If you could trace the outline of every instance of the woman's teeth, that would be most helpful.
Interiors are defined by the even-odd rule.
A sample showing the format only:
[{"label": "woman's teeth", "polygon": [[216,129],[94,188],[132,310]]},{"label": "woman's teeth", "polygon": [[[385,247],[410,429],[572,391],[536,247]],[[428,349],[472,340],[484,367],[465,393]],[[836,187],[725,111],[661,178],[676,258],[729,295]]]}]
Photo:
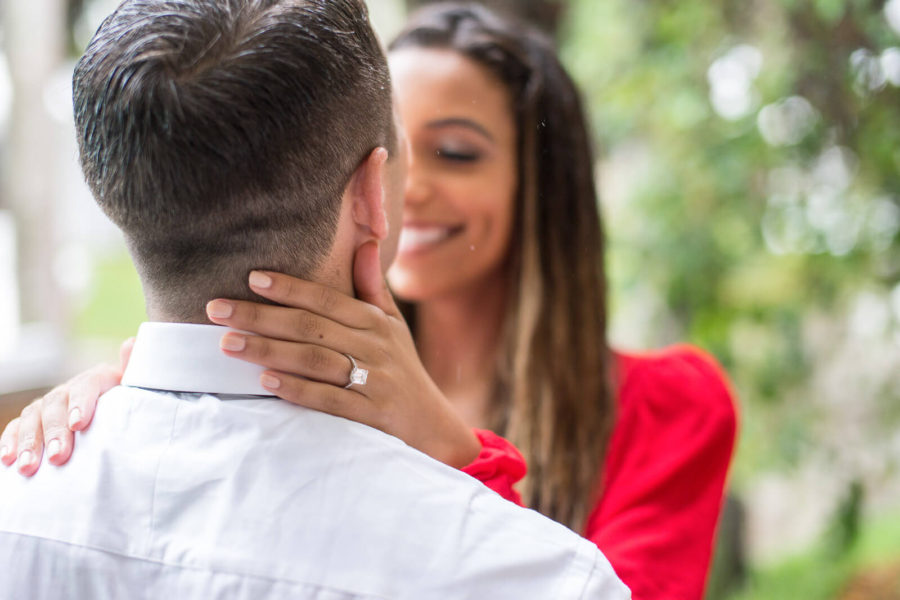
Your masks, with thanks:
[{"label": "woman's teeth", "polygon": [[438,243],[448,238],[454,230],[449,227],[440,226],[422,227],[404,226],[401,231],[399,245],[400,251],[407,251]]}]

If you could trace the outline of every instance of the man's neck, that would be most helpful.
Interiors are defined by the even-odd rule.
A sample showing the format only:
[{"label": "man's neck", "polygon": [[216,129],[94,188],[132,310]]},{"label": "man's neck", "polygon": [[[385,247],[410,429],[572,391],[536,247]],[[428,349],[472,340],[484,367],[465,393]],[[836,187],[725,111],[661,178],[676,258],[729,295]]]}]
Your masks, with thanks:
[{"label": "man's neck", "polygon": [[[243,285],[244,293],[217,295],[215,291],[203,293],[187,289],[155,291],[147,285],[144,286],[146,297],[146,310],[149,320],[155,322],[197,324],[212,324],[205,312],[207,302],[219,298],[239,300],[247,300],[269,304],[273,303],[251,292],[249,285],[246,281],[238,282],[232,289],[240,290]],[[321,266],[307,280],[333,288],[347,295],[354,295],[352,280],[352,269],[350,259],[338,260],[328,256]]]}]

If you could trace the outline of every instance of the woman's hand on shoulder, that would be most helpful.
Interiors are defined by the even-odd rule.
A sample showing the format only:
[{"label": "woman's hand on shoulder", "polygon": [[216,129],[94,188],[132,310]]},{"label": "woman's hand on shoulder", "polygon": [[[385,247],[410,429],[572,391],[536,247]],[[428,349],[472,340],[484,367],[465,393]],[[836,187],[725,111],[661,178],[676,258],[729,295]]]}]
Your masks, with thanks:
[{"label": "woman's hand on shoulder", "polygon": [[30,477],[39,470],[45,452],[50,463],[57,466],[65,464],[71,456],[74,444],[74,432],[86,429],[92,420],[99,397],[113,387],[119,384],[134,343],[133,337],[122,344],[120,352],[120,365],[116,366],[108,364],[99,365],[76,376],[25,407],[20,415],[7,424],[0,438],[0,461],[8,467],[15,463],[20,474]]},{"label": "woman's hand on shoulder", "polygon": [[[376,243],[368,243],[359,248],[354,264],[354,282],[358,298],[352,298],[326,286],[271,272],[253,272],[250,277],[251,290],[281,306],[230,300],[213,300],[206,309],[211,321],[257,335],[229,332],[223,336],[221,347],[227,355],[265,366],[260,383],[274,394],[293,403],[363,423],[400,438],[409,445],[453,467],[464,467],[479,454],[480,442],[428,375],[418,356],[411,334],[384,281]],[[367,371],[366,383],[350,383],[352,367]]]}]

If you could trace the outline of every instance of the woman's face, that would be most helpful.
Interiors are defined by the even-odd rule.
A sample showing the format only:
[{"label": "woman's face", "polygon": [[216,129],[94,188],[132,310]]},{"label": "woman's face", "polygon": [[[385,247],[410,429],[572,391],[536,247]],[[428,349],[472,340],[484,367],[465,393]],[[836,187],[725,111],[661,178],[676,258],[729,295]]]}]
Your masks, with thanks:
[{"label": "woman's face", "polygon": [[500,277],[510,244],[517,176],[515,127],[509,95],[505,87],[480,65],[451,50],[403,49],[391,53],[389,60],[398,106],[409,138],[410,154],[398,256],[388,274],[393,291],[407,301],[423,301],[471,289]]}]

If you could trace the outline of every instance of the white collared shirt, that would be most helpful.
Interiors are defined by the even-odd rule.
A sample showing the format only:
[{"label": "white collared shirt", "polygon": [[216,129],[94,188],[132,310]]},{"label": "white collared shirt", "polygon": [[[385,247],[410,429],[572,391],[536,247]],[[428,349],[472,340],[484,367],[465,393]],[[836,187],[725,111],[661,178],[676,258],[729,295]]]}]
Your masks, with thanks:
[{"label": "white collared shirt", "polygon": [[621,599],[630,596],[598,549],[569,530],[535,512],[514,506],[475,480],[416,451],[398,439],[361,424],[252,394],[265,394],[256,381],[261,369],[221,354],[217,344],[225,328],[199,325],[143,324],[124,381],[100,400],[91,428],[78,435],[71,463],[60,469],[45,463],[33,479],[22,478],[11,468],[0,468],[0,599],[237,599],[290,598],[323,600],[376,599]]}]

